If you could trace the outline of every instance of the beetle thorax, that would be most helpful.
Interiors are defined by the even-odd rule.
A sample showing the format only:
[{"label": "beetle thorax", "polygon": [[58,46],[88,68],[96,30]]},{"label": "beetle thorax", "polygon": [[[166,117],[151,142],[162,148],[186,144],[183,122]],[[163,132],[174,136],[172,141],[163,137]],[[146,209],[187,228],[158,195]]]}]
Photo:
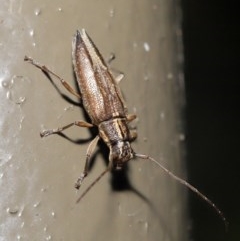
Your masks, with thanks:
[{"label": "beetle thorax", "polygon": [[117,118],[106,121],[105,121],[99,124],[98,129],[99,127],[99,135],[108,146],[110,150],[110,161],[113,166],[114,169],[121,169],[124,163],[128,161],[134,157],[134,153],[132,149],[129,140],[130,142],[130,136],[128,127],[125,118]]}]

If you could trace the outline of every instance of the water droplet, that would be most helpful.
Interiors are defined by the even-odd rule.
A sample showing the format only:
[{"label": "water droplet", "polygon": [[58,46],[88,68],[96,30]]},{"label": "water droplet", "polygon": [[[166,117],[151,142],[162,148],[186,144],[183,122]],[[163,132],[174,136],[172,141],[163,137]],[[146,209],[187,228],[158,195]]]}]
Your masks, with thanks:
[{"label": "water droplet", "polygon": [[7,91],[6,96],[7,99],[10,99],[11,94],[10,91]]},{"label": "water droplet", "polygon": [[18,217],[22,217],[23,212],[24,208],[23,208],[19,211],[18,216]]},{"label": "water droplet", "polygon": [[180,141],[184,141],[185,139],[185,135],[182,133],[179,134],[179,139]]},{"label": "water droplet", "polygon": [[135,50],[138,46],[138,43],[137,42],[133,42],[133,47]]},{"label": "water droplet", "polygon": [[49,187],[42,187],[41,190],[41,192],[46,192],[48,188]]},{"label": "water droplet", "polygon": [[38,16],[41,14],[41,9],[35,9],[34,13],[37,17]]},{"label": "water droplet", "polygon": [[24,103],[26,99],[25,97],[21,96],[20,95],[18,102],[15,103],[20,105]]},{"label": "water droplet", "polygon": [[160,113],[160,117],[163,121],[165,118],[165,113],[163,112]]},{"label": "water droplet", "polygon": [[146,223],[145,221],[144,226],[145,231],[148,231],[149,227],[149,225],[147,221]]},{"label": "water droplet", "polygon": [[148,81],[149,79],[149,78],[148,74],[145,74],[144,77],[144,81]]},{"label": "water droplet", "polygon": [[146,52],[149,52],[150,51],[150,47],[148,43],[146,42],[145,41],[143,45]]},{"label": "water droplet", "polygon": [[12,158],[12,154],[5,152],[2,150],[0,150],[0,166],[6,165],[6,163],[8,163]]},{"label": "water droplet", "polygon": [[17,206],[13,207],[8,207],[7,210],[8,213],[14,215],[18,213],[19,211],[19,207]]},{"label": "water droplet", "polygon": [[[7,88],[5,87],[9,87],[5,85],[8,84],[9,80],[9,74],[10,76],[9,69],[7,69],[7,67],[2,66],[0,73],[0,81],[1,85],[0,87]],[[0,47],[1,47],[3,46],[0,42]]]},{"label": "water droplet", "polygon": [[9,91],[7,93],[7,98],[8,98],[15,103],[20,105],[24,103],[26,100],[26,94],[28,90],[29,89],[27,85],[29,84],[29,80],[22,76],[14,76],[8,86]]},{"label": "water droplet", "polygon": [[75,108],[73,107],[75,106],[71,105],[66,107],[65,106],[64,111],[71,111]]},{"label": "water droplet", "polygon": [[33,204],[33,207],[36,208],[40,205],[40,202],[35,202],[37,203]]},{"label": "water droplet", "polygon": [[173,74],[172,73],[168,73],[167,75],[167,79],[169,79],[169,80],[173,79]]},{"label": "water droplet", "polygon": [[34,30],[32,28],[29,32],[29,34],[31,37],[34,36]]},{"label": "water droplet", "polygon": [[111,8],[109,12],[110,16],[110,17],[114,17],[115,13],[115,11],[112,7],[112,10]]},{"label": "water droplet", "polygon": [[8,90],[12,88],[13,84],[13,79],[9,80],[3,80],[2,83],[2,87]]},{"label": "water droplet", "polygon": [[51,235],[48,235],[46,238],[46,240],[51,240]]},{"label": "water droplet", "polygon": [[8,87],[8,81],[4,80],[3,82],[2,80],[2,87],[7,89]]}]

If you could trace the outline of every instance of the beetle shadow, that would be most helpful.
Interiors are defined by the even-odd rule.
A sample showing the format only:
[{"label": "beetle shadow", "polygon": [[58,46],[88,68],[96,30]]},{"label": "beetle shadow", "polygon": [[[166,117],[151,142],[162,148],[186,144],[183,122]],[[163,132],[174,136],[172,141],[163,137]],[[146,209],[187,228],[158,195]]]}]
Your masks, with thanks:
[{"label": "beetle shadow", "polygon": [[[123,169],[119,171],[117,170],[112,170],[111,173],[111,178],[110,182],[112,191],[115,192],[131,192],[146,203],[151,213],[151,215],[157,216],[157,220],[161,227],[165,227],[164,228],[168,234],[170,238],[170,240],[173,240],[170,228],[168,226],[166,221],[164,217],[160,212],[159,214],[159,210],[155,204],[145,195],[139,190],[132,185],[129,176],[130,167],[129,167],[128,163],[126,163],[123,168]],[[97,155],[99,151],[101,155],[102,155],[106,165],[107,167],[108,163],[109,157],[108,158],[109,152],[108,147],[104,144],[102,140],[99,143],[99,149],[97,153],[96,152]],[[96,155],[92,162],[91,166],[93,166],[93,162],[95,162]],[[133,161],[135,160],[131,160],[129,161]]]},{"label": "beetle shadow", "polygon": [[[80,98],[79,101],[76,101],[74,100],[66,94],[63,93],[55,82],[52,78],[50,74],[47,72],[43,70],[41,70],[43,73],[48,79],[54,88],[61,97],[62,98],[69,103],[75,106],[83,107]],[[77,93],[80,93],[79,88],[77,88]],[[75,82],[74,80],[75,86],[76,84],[76,79],[74,75]],[[63,88],[64,90],[64,85]],[[69,93],[71,94],[70,91]]]},{"label": "beetle shadow", "polygon": [[[148,198],[139,190],[132,185],[129,179],[129,166],[127,162],[121,171],[116,170],[112,170],[111,172],[111,187],[112,191],[117,192],[129,191],[134,193],[136,195],[146,203],[154,213],[156,208],[155,208]],[[77,101],[74,100],[66,94],[61,91],[59,87],[52,79],[49,73],[42,70],[45,75],[50,81],[53,86],[60,96],[69,103],[80,108],[83,114],[84,118],[87,122],[91,123],[91,121],[81,102],[81,100]],[[90,173],[92,170],[98,154],[101,154],[106,166],[108,165],[109,161],[109,150],[105,143],[101,139],[98,143],[99,150],[95,151],[90,160],[88,169]],[[90,137],[85,139],[80,138],[78,139],[72,139],[67,135],[62,132],[56,134],[73,143],[78,145],[88,143],[95,137],[98,133],[97,127],[88,128],[90,133]],[[80,94],[80,90],[74,70],[72,68],[72,75],[74,79],[74,86],[77,93]]]},{"label": "beetle shadow", "polygon": [[[165,227],[165,228],[169,234],[171,233],[164,220],[155,205],[151,202],[147,196],[146,196],[139,190],[132,185],[129,176],[129,171],[130,169],[128,163],[126,163],[121,171],[113,170],[111,172],[111,188],[113,192],[124,192],[128,191],[132,192],[145,202],[148,206],[153,214],[158,217],[158,221],[161,226]],[[83,114],[84,118],[87,122],[91,123],[90,119],[82,105],[81,100],[77,101],[74,100],[66,94],[62,93],[62,92],[58,86],[52,79],[48,72],[42,71],[45,75],[50,81],[53,86],[60,96],[69,103],[75,106],[81,107],[81,110]],[[98,154],[101,154],[107,167],[109,160],[109,150],[105,143],[101,139],[98,144],[99,149],[94,152],[89,163],[89,173],[92,170]],[[90,137],[85,139],[80,138],[75,140],[69,137],[63,133],[56,133],[60,136],[68,141],[78,145],[88,143],[95,137],[98,133],[97,127],[89,128],[88,129],[90,133]],[[80,94],[80,90],[77,81],[74,70],[72,75],[74,79],[75,87],[76,92]]]},{"label": "beetle shadow", "polygon": [[[129,174],[130,168],[127,162],[125,164],[121,170],[111,170],[111,178],[110,182],[112,191],[117,192],[123,192],[128,191],[132,192],[149,205],[152,206],[152,205],[149,199],[140,191],[132,185],[130,180],[129,178]],[[109,150],[105,143],[104,144],[102,140],[99,143],[99,147],[101,151],[101,155],[102,155],[106,165],[107,166],[109,162]]]}]

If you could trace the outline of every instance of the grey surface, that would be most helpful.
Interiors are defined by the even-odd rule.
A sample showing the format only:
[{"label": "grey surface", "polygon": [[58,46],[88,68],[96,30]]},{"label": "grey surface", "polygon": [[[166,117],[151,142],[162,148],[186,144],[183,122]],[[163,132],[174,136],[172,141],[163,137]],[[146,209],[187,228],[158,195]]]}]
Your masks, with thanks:
[{"label": "grey surface", "polygon": [[[23,62],[24,55],[29,55],[47,66],[74,85],[71,60],[71,41],[76,29],[85,28],[106,59],[112,51],[117,57],[112,66],[124,72],[125,77],[120,84],[130,112],[138,115],[137,121],[131,127],[137,127],[138,139],[132,145],[136,152],[151,155],[175,173],[183,176],[183,138],[181,115],[183,88],[180,63],[181,55],[181,38],[175,2],[163,1],[73,1],[35,1],[31,0],[19,1],[1,1],[0,18],[0,81],[1,108],[0,127],[1,138],[0,149],[0,206],[1,210],[0,225],[0,240],[132,240],[186,240],[187,229],[184,188],[166,175],[152,163],[144,161],[130,161],[127,173],[130,185],[142,195],[138,195],[134,190],[112,191],[110,182],[111,173],[104,177],[78,205],[75,204],[77,197],[106,166],[101,154],[97,155],[93,167],[80,192],[76,192],[73,187],[76,179],[83,169],[87,144],[78,145],[58,136],[41,139],[39,135],[40,130],[64,125],[79,119],[84,119],[82,110],[63,99],[57,92],[46,77],[37,69]],[[86,139],[92,136],[88,130],[76,127],[64,132],[73,139]],[[59,85],[62,92],[67,94],[65,90]]]}]

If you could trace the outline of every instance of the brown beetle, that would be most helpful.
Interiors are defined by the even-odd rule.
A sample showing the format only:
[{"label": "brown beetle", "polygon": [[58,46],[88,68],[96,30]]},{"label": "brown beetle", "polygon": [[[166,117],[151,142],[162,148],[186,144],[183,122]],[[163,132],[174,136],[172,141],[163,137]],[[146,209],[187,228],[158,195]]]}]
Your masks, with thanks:
[{"label": "brown beetle", "polygon": [[106,143],[110,150],[108,166],[82,194],[77,201],[78,203],[94,185],[110,170],[121,170],[124,164],[130,160],[137,157],[143,159],[150,160],[156,164],[169,175],[176,180],[187,187],[199,196],[215,209],[227,227],[227,222],[221,210],[210,200],[207,197],[186,181],[178,177],[167,169],[154,159],[147,155],[135,153],[131,147],[130,142],[134,140],[137,136],[135,131],[129,130],[128,123],[135,119],[136,115],[129,115],[120,90],[117,84],[122,76],[114,78],[102,56],[93,42],[84,29],[77,32],[72,43],[72,53],[74,69],[81,94],[76,93],[73,88],[64,80],[50,70],[45,66],[39,64],[29,57],[25,56],[24,60],[39,68],[46,73],[54,76],[59,79],[66,89],[71,93],[81,99],[83,106],[91,120],[91,123],[83,121],[75,121],[63,127],[41,132],[41,137],[45,137],[49,135],[59,133],[68,128],[75,125],[81,127],[85,127],[90,128],[96,125],[99,134],[91,141],[87,150],[87,155],[84,170],[76,182],[75,186],[78,190],[88,173],[88,169],[89,161],[96,146],[100,138]]}]

